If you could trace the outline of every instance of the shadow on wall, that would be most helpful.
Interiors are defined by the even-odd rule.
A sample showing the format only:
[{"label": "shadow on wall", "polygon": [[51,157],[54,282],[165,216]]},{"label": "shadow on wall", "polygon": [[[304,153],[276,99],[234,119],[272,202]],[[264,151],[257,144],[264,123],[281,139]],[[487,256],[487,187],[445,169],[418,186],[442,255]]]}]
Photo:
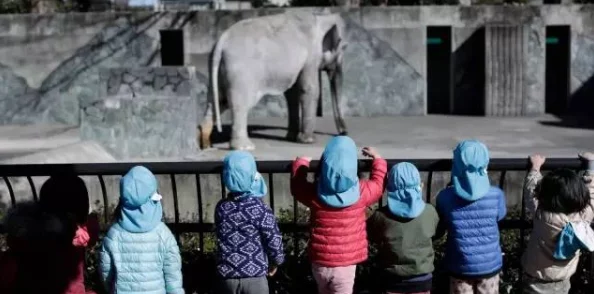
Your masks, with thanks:
[{"label": "shadow on wall", "polygon": [[[78,109],[80,101],[93,100],[97,92],[95,77],[99,67],[117,65],[121,67],[153,64],[159,56],[159,50],[145,50],[154,42],[146,32],[160,23],[167,15],[166,13],[157,13],[138,18],[128,17],[120,17],[111,21],[86,44],[75,51],[73,55],[64,61],[44,79],[39,88],[31,88],[25,83],[21,83],[20,87],[25,89],[16,89],[20,95],[11,95],[1,92],[4,97],[0,97],[0,109],[3,114],[0,119],[0,123],[35,123],[41,121],[56,122],[70,124],[79,124]],[[169,25],[161,29],[171,29],[185,26],[193,17],[196,13],[178,13],[173,16]],[[0,70],[19,78],[10,68],[0,66]],[[72,106],[67,108],[63,105]]]},{"label": "shadow on wall", "polygon": [[[568,61],[567,65],[561,64],[560,69],[550,73],[552,79],[557,78],[560,70],[564,70],[564,66],[569,66],[567,73],[570,77],[563,83],[569,83],[565,85],[556,85],[564,92],[569,92],[570,86],[570,80],[576,80],[582,82],[581,86],[568,97],[562,93],[550,92],[546,93],[555,99],[547,100],[548,107],[550,112],[560,112],[558,116],[559,120],[551,121],[542,121],[541,124],[546,125],[570,128],[589,129],[594,129],[594,59],[591,58],[591,53],[594,48],[594,40],[588,36],[583,34],[577,34],[571,36],[574,40],[568,41],[567,48],[571,43],[571,48],[576,51],[571,53],[566,49],[567,58],[572,60],[561,61],[564,63]],[[548,61],[549,62],[558,62],[558,60]],[[552,87],[553,91],[558,89]],[[553,86],[553,84],[548,84],[548,86]]]},{"label": "shadow on wall", "polygon": [[453,84],[453,100],[450,106],[450,113],[457,115],[483,116],[485,112],[485,29],[482,27],[477,29],[465,40],[463,44],[456,49],[452,56]]},{"label": "shadow on wall", "polygon": [[576,91],[568,99],[568,105],[566,114],[562,115],[555,115],[560,120],[548,121],[539,121],[542,125],[568,128],[585,129],[590,129],[594,130],[594,74]]}]

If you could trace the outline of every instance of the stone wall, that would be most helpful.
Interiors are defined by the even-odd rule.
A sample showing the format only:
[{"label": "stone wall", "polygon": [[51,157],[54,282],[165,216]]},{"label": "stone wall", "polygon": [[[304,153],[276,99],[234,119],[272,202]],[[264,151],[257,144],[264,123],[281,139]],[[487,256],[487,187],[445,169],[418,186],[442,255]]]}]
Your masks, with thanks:
[{"label": "stone wall", "polygon": [[105,68],[100,70],[100,75],[95,96],[80,101],[81,113],[81,135],[83,140],[92,140],[100,143],[119,159],[162,158],[173,158],[191,154],[197,149],[196,134],[196,126],[198,106],[196,97],[205,95],[205,88],[196,88],[195,68],[191,67],[186,68],[164,67],[140,68]]},{"label": "stone wall", "polygon": [[[576,112],[592,109],[592,101],[594,60],[589,53],[594,49],[594,6],[566,5],[548,5],[544,6],[488,6],[368,7],[356,9],[326,8],[263,9],[239,11],[92,13],[82,14],[30,15],[0,15],[0,80],[4,86],[0,90],[0,124],[56,122],[76,125],[80,124],[81,102],[94,96],[93,88],[99,79],[99,69],[106,67],[150,67],[161,66],[160,49],[160,30],[183,29],[185,66],[196,66],[196,78],[203,87],[208,80],[207,66],[208,54],[217,38],[228,27],[241,19],[284,12],[331,11],[341,12],[348,25],[347,40],[349,45],[345,54],[345,86],[343,108],[346,116],[411,115],[425,115],[426,108],[426,26],[452,26],[453,77],[453,113],[463,114],[484,109],[485,69],[475,65],[484,63],[484,25],[510,26],[527,25],[527,53],[524,71],[524,99],[522,113],[526,115],[536,115],[544,112],[544,84],[545,26],[550,25],[571,25],[571,79],[572,97],[570,108]],[[250,114],[257,117],[286,116],[285,101],[277,97],[264,97]],[[332,114],[327,82],[324,84],[323,115]],[[203,99],[198,105],[203,108]]]}]

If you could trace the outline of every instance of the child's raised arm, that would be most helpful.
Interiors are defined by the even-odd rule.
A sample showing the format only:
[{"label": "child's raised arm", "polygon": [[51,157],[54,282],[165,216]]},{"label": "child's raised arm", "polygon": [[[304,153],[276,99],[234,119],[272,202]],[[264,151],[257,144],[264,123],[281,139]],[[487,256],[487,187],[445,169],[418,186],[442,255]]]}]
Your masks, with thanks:
[{"label": "child's raised arm", "polygon": [[530,170],[526,177],[524,181],[523,190],[523,196],[524,206],[526,209],[526,215],[527,219],[532,219],[533,215],[538,207],[538,201],[535,197],[535,189],[542,178],[540,170],[542,166],[546,161],[546,157],[539,154],[534,154],[529,157],[530,163],[531,165]]},{"label": "child's raised arm", "polygon": [[387,170],[387,163],[373,147],[364,147],[362,151],[363,155],[369,157],[373,160],[369,179],[364,181],[360,181],[361,189],[361,196],[365,202],[367,206],[371,205],[378,201],[382,197],[385,186],[385,182]]},{"label": "child's raised arm", "polygon": [[311,158],[305,157],[299,157],[295,159],[292,165],[292,171],[291,175],[290,186],[291,194],[300,202],[309,207],[310,207],[312,202],[316,195],[317,191],[315,184],[308,181],[307,176],[309,169]]}]

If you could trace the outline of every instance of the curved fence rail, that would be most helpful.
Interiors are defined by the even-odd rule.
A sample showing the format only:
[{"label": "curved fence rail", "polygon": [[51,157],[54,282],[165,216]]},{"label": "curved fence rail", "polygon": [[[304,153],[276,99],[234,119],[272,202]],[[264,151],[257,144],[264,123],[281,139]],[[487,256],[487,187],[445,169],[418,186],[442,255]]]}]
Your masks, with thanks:
[{"label": "curved fence rail", "polygon": [[[35,185],[31,177],[42,176],[49,176],[67,173],[82,176],[97,176],[100,185],[103,201],[105,222],[108,222],[109,201],[104,176],[124,175],[133,166],[142,165],[150,169],[155,175],[169,175],[173,197],[174,209],[174,222],[168,224],[178,237],[180,233],[198,233],[200,251],[204,250],[204,233],[214,232],[214,224],[204,222],[204,201],[202,193],[203,180],[199,175],[208,174],[220,174],[222,170],[222,162],[151,162],[131,163],[81,164],[35,164],[13,165],[0,165],[0,176],[5,181],[12,205],[17,205],[14,189],[9,177],[26,177],[32,192],[32,197],[36,202],[38,198]],[[180,223],[180,216],[178,198],[178,188],[175,175],[179,174],[190,175],[195,175],[196,184],[198,211],[197,223]],[[450,171],[452,161],[445,159],[429,159],[407,160],[393,159],[388,161],[389,166],[405,161],[413,163],[422,172],[427,172],[427,182],[425,186],[427,198],[427,202],[431,202],[433,173]],[[290,172],[291,161],[259,161],[257,163],[260,173],[268,176],[269,184],[269,203],[274,212],[275,206],[275,190],[273,178],[275,174],[286,174]],[[511,171],[528,171],[529,163],[526,158],[492,159],[489,166],[489,171],[501,172],[498,184],[502,189],[506,184],[506,172]],[[284,234],[293,234],[294,250],[298,250],[299,246],[296,234],[307,231],[307,224],[298,223],[298,203],[293,199],[293,222],[278,224]],[[512,229],[519,229],[521,234],[519,249],[523,251],[524,231],[531,225],[524,219],[524,210],[522,200],[521,218],[503,220],[500,224],[501,230]],[[582,168],[581,162],[576,158],[572,159],[564,158],[550,158],[541,169],[548,170],[559,168],[566,168],[577,170]],[[371,165],[371,160],[361,160],[359,164],[360,172],[368,172]],[[318,165],[318,161],[312,161],[310,171],[315,171]],[[222,199],[227,195],[224,188],[220,190]],[[221,177],[221,187],[225,187]]]}]

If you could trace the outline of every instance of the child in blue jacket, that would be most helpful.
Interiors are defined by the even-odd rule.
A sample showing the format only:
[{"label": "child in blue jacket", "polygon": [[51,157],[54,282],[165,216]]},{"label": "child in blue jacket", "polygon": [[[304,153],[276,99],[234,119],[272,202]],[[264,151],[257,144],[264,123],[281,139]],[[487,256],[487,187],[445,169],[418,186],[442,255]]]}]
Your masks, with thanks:
[{"label": "child in blue jacket", "polygon": [[184,294],[181,268],[181,258],[177,242],[170,230],[162,221],[163,210],[160,201],[162,197],[157,192],[158,187],[156,178],[146,167],[136,166],[129,171],[120,181],[121,195],[117,221],[112,225],[104,239],[100,253],[100,269],[102,278],[109,293]]},{"label": "child in blue jacket", "polygon": [[494,294],[499,293],[499,276],[502,266],[502,254],[499,235],[498,222],[506,216],[506,202],[504,193],[501,189],[491,186],[487,172],[489,157],[487,147],[479,141],[468,140],[459,143],[454,152],[451,175],[452,185],[441,191],[438,195],[436,204],[441,224],[448,231],[444,264],[450,277],[450,293],[462,294],[469,293]]},{"label": "child in blue jacket", "polygon": [[217,293],[226,294],[265,294],[269,292],[267,277],[275,274],[277,267],[284,262],[284,258],[282,238],[273,211],[260,199],[267,194],[267,188],[263,178],[257,171],[255,160],[250,153],[243,151],[232,151],[224,159],[223,179],[225,186],[229,192],[228,197],[217,204],[215,212],[215,216],[217,243],[217,272],[220,279]]}]

